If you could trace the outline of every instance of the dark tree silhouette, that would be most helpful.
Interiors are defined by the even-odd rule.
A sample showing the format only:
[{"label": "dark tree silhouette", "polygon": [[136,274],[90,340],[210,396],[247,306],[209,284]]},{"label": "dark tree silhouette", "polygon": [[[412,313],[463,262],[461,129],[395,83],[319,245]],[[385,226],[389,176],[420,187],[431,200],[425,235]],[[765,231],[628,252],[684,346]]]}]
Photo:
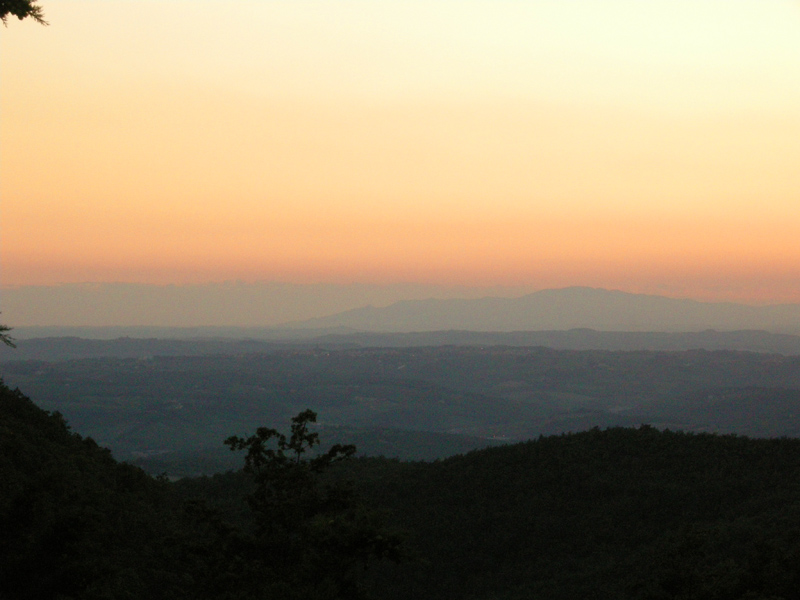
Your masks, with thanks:
[{"label": "dark tree silhouette", "polygon": [[12,329],[6,325],[0,324],[0,343],[2,343],[13,348],[16,347],[14,340],[8,333]]},{"label": "dark tree silhouette", "polygon": [[[257,587],[269,597],[308,598],[323,600],[354,600],[362,598],[361,577],[363,571],[373,559],[399,560],[401,539],[385,527],[380,516],[362,506],[351,486],[325,474],[334,464],[349,458],[357,451],[353,445],[335,445],[326,452],[314,453],[314,447],[319,444],[318,434],[309,431],[309,424],[316,422],[316,413],[306,409],[292,419],[289,437],[275,430],[261,427],[249,438],[231,437],[224,442],[233,450],[246,450],[244,470],[252,476],[255,490],[248,498],[254,525],[253,535],[245,543],[236,563],[258,565],[248,570],[258,575]],[[246,584],[246,575],[237,581]]]},{"label": "dark tree silhouette", "polygon": [[28,17],[43,25],[49,24],[44,19],[43,9],[37,5],[38,0],[0,0],[0,18],[5,26],[7,23],[7,17],[10,15],[15,16],[21,20]]}]

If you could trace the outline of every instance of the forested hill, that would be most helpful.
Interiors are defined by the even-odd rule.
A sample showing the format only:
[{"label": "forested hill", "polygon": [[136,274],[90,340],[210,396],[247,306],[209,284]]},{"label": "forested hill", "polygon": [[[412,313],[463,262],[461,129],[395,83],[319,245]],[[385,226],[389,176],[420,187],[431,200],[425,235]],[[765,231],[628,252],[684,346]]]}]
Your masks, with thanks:
[{"label": "forested hill", "polygon": [[176,574],[165,573],[164,565],[172,563],[169,540],[178,525],[169,509],[167,485],[152,478],[137,468],[116,462],[109,451],[70,431],[61,415],[44,412],[18,391],[12,391],[0,382],[0,598],[19,599],[68,598],[143,598],[156,586],[175,593]]},{"label": "forested hill", "polygon": [[[428,464],[375,458],[341,461],[317,481],[296,489],[296,472],[272,471],[262,484],[286,483],[274,507],[251,520],[241,496],[254,488],[248,473],[239,472],[172,483],[152,479],[136,468],[115,462],[107,451],[69,431],[60,417],[42,412],[20,393],[0,385],[0,598],[128,599],[147,598],[303,598],[335,600],[344,598],[501,600],[589,598],[771,600],[800,598],[800,439],[754,440],[742,437],[660,431],[651,427],[599,429],[477,451]],[[358,573],[361,589],[340,587],[332,574],[347,564],[353,548],[379,549],[387,534],[373,535],[381,519],[404,534],[401,564],[380,562]],[[347,508],[336,513],[307,512],[316,490],[332,490],[318,506]],[[294,516],[279,527],[272,515]],[[358,510],[347,498],[361,496]],[[262,539],[253,534],[260,530],[272,532]]]},{"label": "forested hill", "polygon": [[369,458],[349,466],[374,504],[392,509],[401,525],[411,532],[410,543],[419,558],[375,578],[383,599],[430,598],[517,600],[530,599],[565,600],[589,598],[628,599],[800,599],[800,439],[754,440],[738,436],[676,433],[645,426],[546,437],[524,443],[481,450],[433,463],[396,463]]}]

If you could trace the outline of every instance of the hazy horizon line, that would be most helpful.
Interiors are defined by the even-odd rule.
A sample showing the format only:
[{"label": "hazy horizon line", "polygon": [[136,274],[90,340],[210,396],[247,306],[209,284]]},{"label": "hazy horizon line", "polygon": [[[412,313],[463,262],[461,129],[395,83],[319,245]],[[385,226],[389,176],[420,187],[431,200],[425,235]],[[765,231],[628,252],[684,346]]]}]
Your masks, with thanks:
[{"label": "hazy horizon line", "polygon": [[[230,288],[234,287],[251,288],[261,287],[292,288],[370,289],[381,290],[403,289],[447,293],[466,293],[468,298],[491,297],[515,298],[546,291],[576,289],[589,289],[635,295],[660,297],[678,300],[690,300],[709,304],[726,303],[753,306],[771,306],[793,304],[800,304],[800,299],[794,300],[754,298],[752,294],[731,293],[730,288],[721,286],[719,290],[709,289],[692,292],[665,286],[642,285],[638,286],[607,286],[577,283],[557,285],[515,284],[478,284],[436,283],[421,281],[402,281],[380,282],[358,281],[337,282],[333,281],[297,281],[270,279],[257,280],[225,279],[199,282],[170,282],[166,283],[139,281],[73,281],[33,284],[0,284],[0,291],[14,291],[38,289],[50,290],[67,288],[96,289],[116,287],[162,289]],[[382,305],[387,306],[403,299],[398,299]],[[474,296],[484,291],[487,296]],[[413,299],[427,299],[421,296]]]}]

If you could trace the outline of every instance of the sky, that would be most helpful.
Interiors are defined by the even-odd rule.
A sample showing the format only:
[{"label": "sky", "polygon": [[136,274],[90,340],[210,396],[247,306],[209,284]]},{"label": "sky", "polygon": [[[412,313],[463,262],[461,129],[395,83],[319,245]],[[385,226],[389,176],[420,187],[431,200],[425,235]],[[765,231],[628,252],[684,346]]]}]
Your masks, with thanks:
[{"label": "sky", "polygon": [[0,32],[0,282],[5,289],[87,283],[124,283],[195,286],[222,282],[399,286],[410,285],[519,290],[584,285],[677,297],[757,303],[800,302],[800,2],[775,0],[350,0],[324,1],[42,0],[48,27],[12,18]]}]

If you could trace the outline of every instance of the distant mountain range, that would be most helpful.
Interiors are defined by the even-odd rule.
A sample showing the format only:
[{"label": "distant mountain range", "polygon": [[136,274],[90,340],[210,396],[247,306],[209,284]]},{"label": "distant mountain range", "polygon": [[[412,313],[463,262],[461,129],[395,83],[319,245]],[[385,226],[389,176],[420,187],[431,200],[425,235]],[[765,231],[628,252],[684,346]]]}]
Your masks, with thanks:
[{"label": "distant mountain range", "polygon": [[322,335],[364,332],[401,333],[459,330],[479,332],[560,331],[585,328],[600,331],[653,332],[678,332],[759,330],[774,333],[800,334],[800,304],[763,306],[678,299],[583,287],[545,290],[527,294],[524,288],[461,288],[427,285],[358,285],[254,283],[228,283],[161,287],[141,284],[77,284],[2,288],[2,322],[14,328],[17,339],[68,336],[111,339],[122,337],[174,339],[221,337],[232,339],[253,338],[261,339],[312,338]]},{"label": "distant mountain range", "polygon": [[544,290],[516,298],[491,297],[476,299],[433,299],[401,301],[386,307],[365,306],[324,317],[291,323],[286,326],[302,329],[320,329],[341,328],[371,332],[411,332],[455,330],[509,332],[514,331],[564,330],[586,328],[603,331],[664,332],[759,330],[775,333],[800,333],[800,304],[756,306],[733,303],[704,302],[584,287],[571,287],[560,289]]}]

